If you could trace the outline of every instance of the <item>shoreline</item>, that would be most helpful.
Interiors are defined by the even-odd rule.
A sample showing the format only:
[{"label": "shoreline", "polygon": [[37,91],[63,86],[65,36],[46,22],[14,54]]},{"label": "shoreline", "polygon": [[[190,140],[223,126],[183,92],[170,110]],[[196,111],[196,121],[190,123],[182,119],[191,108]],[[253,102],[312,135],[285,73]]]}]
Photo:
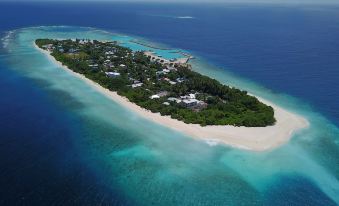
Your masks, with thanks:
[{"label": "shoreline", "polygon": [[282,108],[268,101],[256,96],[258,100],[269,106],[273,107],[276,120],[276,125],[264,127],[251,127],[219,126],[207,126],[203,127],[197,124],[187,124],[178,120],[173,119],[169,116],[162,116],[158,113],[153,113],[131,102],[125,97],[118,95],[117,93],[104,88],[95,82],[78,73],[73,71],[50,55],[51,53],[40,48],[33,42],[34,47],[39,51],[46,55],[50,61],[64,69],[64,70],[81,79],[96,90],[125,108],[137,113],[138,115],[155,123],[169,128],[182,133],[193,138],[204,141],[210,145],[215,145],[221,143],[233,147],[254,151],[264,151],[273,149],[278,147],[289,141],[292,137],[294,133],[309,126],[309,122],[304,118],[298,115],[285,110]]}]

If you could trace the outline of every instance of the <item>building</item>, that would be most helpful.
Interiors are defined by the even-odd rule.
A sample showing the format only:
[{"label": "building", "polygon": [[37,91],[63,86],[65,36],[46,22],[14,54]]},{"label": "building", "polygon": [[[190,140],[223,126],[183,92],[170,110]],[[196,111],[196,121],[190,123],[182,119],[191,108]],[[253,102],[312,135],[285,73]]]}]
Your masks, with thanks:
[{"label": "building", "polygon": [[189,98],[191,99],[195,99],[196,97],[196,95],[191,93],[190,95],[189,93]]},{"label": "building", "polygon": [[68,52],[69,53],[75,53],[79,50],[72,48],[70,48]]},{"label": "building", "polygon": [[183,100],[173,97],[169,97],[167,100],[172,102],[181,103],[182,101]]},{"label": "building", "polygon": [[167,66],[167,69],[171,71],[177,71],[177,69],[171,66]]},{"label": "building", "polygon": [[144,83],[138,83],[130,85],[133,87],[131,88],[134,88],[141,87],[143,84]]},{"label": "building", "polygon": [[163,97],[168,95],[168,92],[166,91],[162,91],[156,94],[160,97]]},{"label": "building", "polygon": [[47,50],[51,52],[56,48],[52,45],[54,44],[46,44],[48,45],[43,45],[42,47]]},{"label": "building", "polygon": [[162,71],[165,73],[169,73],[171,71],[168,69],[163,69]]},{"label": "building", "polygon": [[98,66],[100,65],[96,64],[89,64],[88,66],[92,69],[98,69]]},{"label": "building", "polygon": [[163,71],[158,71],[157,70],[156,75],[159,76],[166,73],[163,72]]},{"label": "building", "polygon": [[150,99],[159,99],[160,98],[168,95],[168,92],[166,91],[162,91],[154,95],[150,96]]},{"label": "building", "polygon": [[186,80],[183,78],[178,78],[175,80],[179,83],[184,82]]},{"label": "building", "polygon": [[178,82],[171,81],[167,81],[172,85],[178,84],[176,83]]},{"label": "building", "polygon": [[200,100],[194,99],[184,99],[182,102],[183,105],[188,108],[193,107],[197,105],[198,105],[199,101]]},{"label": "building", "polygon": [[113,78],[121,76],[120,75],[120,73],[116,72],[105,72],[105,74],[109,77]]},{"label": "building", "polygon": [[79,44],[83,44],[92,43],[94,42],[92,40],[84,39],[83,40],[79,40]]},{"label": "building", "polygon": [[159,99],[161,97],[158,95],[153,95],[149,97],[151,98],[149,99]]},{"label": "building", "polygon": [[184,99],[189,99],[191,98],[187,95],[183,96],[181,96],[179,97],[183,100]]},{"label": "building", "polygon": [[104,53],[107,55],[112,55],[116,52],[112,51],[109,51]]}]

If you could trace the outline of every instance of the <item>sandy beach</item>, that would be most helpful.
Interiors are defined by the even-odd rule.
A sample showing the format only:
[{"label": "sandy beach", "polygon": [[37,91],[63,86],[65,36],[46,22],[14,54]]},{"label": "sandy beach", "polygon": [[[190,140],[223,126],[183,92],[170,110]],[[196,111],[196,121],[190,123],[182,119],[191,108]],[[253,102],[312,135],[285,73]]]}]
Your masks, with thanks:
[{"label": "sandy beach", "polygon": [[293,134],[301,129],[308,127],[309,125],[308,121],[304,118],[298,115],[288,111],[270,102],[259,97],[256,97],[262,102],[273,107],[275,113],[275,117],[277,121],[275,125],[264,127],[245,127],[223,126],[207,126],[203,127],[196,124],[189,124],[173,119],[168,116],[162,116],[158,113],[154,113],[142,108],[131,102],[126,98],[121,96],[116,93],[102,87],[98,84],[88,79],[82,75],[74,72],[54,59],[48,51],[41,49],[33,43],[35,48],[46,55],[51,61],[67,71],[71,73],[114,101],[145,118],[153,121],[157,124],[165,126],[194,138],[204,141],[211,145],[222,143],[230,146],[253,151],[264,151],[273,149],[289,141]]}]

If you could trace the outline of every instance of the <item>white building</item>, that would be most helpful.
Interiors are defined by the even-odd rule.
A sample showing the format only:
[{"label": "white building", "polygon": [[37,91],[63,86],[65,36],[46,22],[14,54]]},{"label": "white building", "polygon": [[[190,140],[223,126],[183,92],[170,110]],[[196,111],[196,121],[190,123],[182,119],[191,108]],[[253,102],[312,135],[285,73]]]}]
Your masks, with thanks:
[{"label": "white building", "polygon": [[158,95],[153,95],[149,97],[151,98],[149,99],[159,99],[161,97]]},{"label": "white building", "polygon": [[93,69],[98,69],[98,66],[100,65],[96,64],[89,64],[88,66],[92,68]]},{"label": "white building", "polygon": [[144,84],[142,83],[135,83],[137,84],[132,84],[132,88],[135,88],[140,87]]},{"label": "white building", "polygon": [[113,51],[109,51],[104,53],[107,55],[111,55],[115,53]]},{"label": "white building", "polygon": [[183,78],[178,78],[175,80],[179,83],[184,82],[186,80]]},{"label": "white building", "polygon": [[169,73],[171,71],[168,69],[163,69],[162,71],[165,73]]},{"label": "white building", "polygon": [[167,100],[173,102],[180,103],[183,101],[179,99],[174,97],[169,97]]},{"label": "white building", "polygon": [[190,95],[189,93],[189,98],[191,99],[195,99],[196,97],[196,95],[191,93]]},{"label": "white building", "polygon": [[116,72],[105,72],[105,74],[109,77],[113,78],[121,76],[120,75],[120,73]]},{"label": "white building", "polygon": [[173,70],[176,71],[178,70],[174,67],[168,66],[167,66],[167,69],[171,71]]}]

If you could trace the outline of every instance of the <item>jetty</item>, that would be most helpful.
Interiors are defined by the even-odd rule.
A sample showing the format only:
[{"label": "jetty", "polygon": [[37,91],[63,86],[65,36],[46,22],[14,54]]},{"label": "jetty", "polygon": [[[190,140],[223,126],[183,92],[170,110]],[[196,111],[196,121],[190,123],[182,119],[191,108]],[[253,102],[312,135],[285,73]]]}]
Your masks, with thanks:
[{"label": "jetty", "polygon": [[155,52],[151,51],[144,51],[144,54],[150,58],[152,60],[150,61],[158,62],[165,65],[167,64],[170,65],[179,65],[186,64],[190,61],[188,60],[195,58],[192,56],[187,54],[181,53],[184,57],[183,58],[179,58],[167,59],[163,57],[156,54]]}]

